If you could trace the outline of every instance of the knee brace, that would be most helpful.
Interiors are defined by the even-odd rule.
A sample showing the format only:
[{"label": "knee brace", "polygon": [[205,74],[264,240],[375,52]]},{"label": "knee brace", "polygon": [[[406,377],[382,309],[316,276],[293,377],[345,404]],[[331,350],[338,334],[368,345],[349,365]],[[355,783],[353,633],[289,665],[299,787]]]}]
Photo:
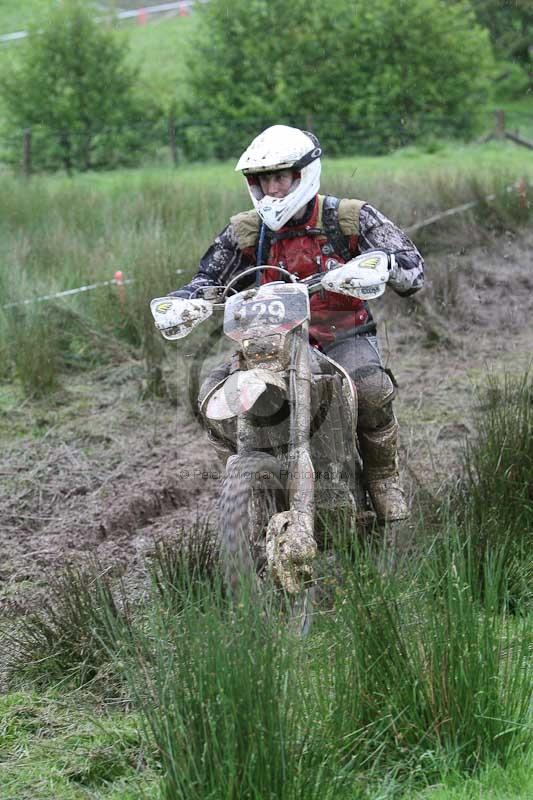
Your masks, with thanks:
[{"label": "knee brace", "polygon": [[368,481],[386,478],[397,474],[398,466],[398,425],[396,419],[392,414],[392,420],[385,426],[378,429],[359,431],[359,442],[363,458],[363,463],[365,475]]},{"label": "knee brace", "polygon": [[395,388],[390,376],[383,368],[371,365],[357,369],[352,377],[356,385],[358,398],[358,427],[363,430],[374,430],[388,425],[393,419],[392,401],[395,395]]}]

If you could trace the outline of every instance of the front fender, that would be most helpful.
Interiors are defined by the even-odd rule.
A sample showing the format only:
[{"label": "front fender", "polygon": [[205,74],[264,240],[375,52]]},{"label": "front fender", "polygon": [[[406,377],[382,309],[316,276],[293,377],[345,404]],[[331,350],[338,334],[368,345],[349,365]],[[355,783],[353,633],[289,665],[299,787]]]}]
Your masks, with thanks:
[{"label": "front fender", "polygon": [[267,370],[257,369],[242,371],[237,371],[231,374],[224,382],[211,396],[207,404],[206,413],[207,418],[216,421],[229,420],[252,409],[261,395],[266,391],[269,385],[274,386],[285,393],[286,385],[284,378],[277,374]]}]

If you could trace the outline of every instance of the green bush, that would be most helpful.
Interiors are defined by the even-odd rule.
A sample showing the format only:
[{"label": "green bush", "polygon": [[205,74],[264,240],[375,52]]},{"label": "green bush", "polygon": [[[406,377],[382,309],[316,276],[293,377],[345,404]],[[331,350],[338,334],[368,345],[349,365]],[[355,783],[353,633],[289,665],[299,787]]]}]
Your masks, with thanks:
[{"label": "green bush", "polygon": [[277,121],[314,129],[329,153],[380,152],[432,134],[468,136],[477,128],[479,111],[488,95],[491,52],[487,34],[476,23],[466,3],[447,4],[438,0],[415,0],[411,3],[379,0],[371,5],[339,0],[324,4],[316,0],[298,0],[290,5],[280,0],[236,0],[229,15],[226,0],[213,0],[199,11],[189,63],[192,98],[187,105],[185,121],[197,125],[185,143],[188,153],[197,158],[235,156],[260,129]]},{"label": "green bush", "polygon": [[495,79],[495,95],[498,100],[508,101],[512,99],[520,99],[525,97],[531,82],[524,68],[513,62],[502,62],[498,64]]}]

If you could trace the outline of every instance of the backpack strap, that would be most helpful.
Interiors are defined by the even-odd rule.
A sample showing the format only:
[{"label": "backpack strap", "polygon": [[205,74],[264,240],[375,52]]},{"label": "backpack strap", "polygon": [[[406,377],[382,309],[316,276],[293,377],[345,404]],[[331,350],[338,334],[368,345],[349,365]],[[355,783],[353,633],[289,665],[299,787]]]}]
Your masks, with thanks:
[{"label": "backpack strap", "polygon": [[274,239],[274,233],[263,221],[260,227],[256,250],[256,265],[263,265],[267,263],[271,245]]},{"label": "backpack strap", "polygon": [[330,195],[326,195],[323,200],[322,209],[322,221],[325,233],[332,251],[341,255],[344,261],[348,261],[352,257],[349,249],[348,236],[344,234],[340,226],[339,219],[339,208],[340,202],[339,198]]},{"label": "backpack strap", "polygon": [[[265,265],[267,262],[273,237],[273,233],[264,222],[261,222],[256,249],[256,265]],[[255,285],[259,286],[261,278],[261,274],[259,270],[257,270],[255,276]]]}]

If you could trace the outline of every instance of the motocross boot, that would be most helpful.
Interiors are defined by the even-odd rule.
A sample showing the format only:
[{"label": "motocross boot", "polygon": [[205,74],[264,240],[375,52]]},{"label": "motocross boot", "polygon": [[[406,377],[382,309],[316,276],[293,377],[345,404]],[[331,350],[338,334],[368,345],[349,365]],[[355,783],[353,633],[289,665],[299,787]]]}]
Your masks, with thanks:
[{"label": "motocross boot", "polygon": [[384,426],[373,430],[359,430],[359,441],[363,458],[363,476],[375,510],[378,522],[382,524],[395,522],[409,518],[409,511],[403,489],[400,482],[397,453],[398,431],[398,425],[394,415],[391,421]]}]

